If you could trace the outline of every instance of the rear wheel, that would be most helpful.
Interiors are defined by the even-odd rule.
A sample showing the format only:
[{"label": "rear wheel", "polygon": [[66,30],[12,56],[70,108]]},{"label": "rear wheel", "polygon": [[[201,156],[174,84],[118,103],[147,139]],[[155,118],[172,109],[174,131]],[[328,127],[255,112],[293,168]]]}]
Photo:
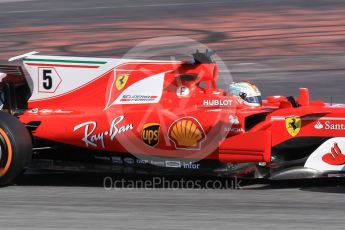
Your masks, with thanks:
[{"label": "rear wheel", "polygon": [[30,162],[32,155],[32,141],[29,132],[23,124],[16,118],[6,113],[0,112],[0,186],[7,185],[14,181],[15,178],[22,173],[25,168]]}]

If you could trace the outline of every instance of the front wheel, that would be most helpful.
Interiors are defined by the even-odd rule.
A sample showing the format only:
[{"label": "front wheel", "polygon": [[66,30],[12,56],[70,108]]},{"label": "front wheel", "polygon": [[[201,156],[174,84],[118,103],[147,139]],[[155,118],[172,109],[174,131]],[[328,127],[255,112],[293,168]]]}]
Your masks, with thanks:
[{"label": "front wheel", "polygon": [[28,130],[26,128],[17,118],[10,115],[6,113],[0,112],[0,186],[7,185],[14,181],[15,178],[22,173],[25,168],[30,162],[32,155],[32,140]]}]

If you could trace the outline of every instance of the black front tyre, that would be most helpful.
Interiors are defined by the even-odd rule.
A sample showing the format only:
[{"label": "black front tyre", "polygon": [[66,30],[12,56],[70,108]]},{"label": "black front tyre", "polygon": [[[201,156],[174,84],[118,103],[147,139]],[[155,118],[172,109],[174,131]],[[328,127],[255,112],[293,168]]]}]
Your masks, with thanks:
[{"label": "black front tyre", "polygon": [[32,140],[28,130],[26,128],[17,118],[3,112],[0,112],[0,186],[8,185],[13,182],[15,178],[21,174],[25,168],[30,163],[32,155]]}]

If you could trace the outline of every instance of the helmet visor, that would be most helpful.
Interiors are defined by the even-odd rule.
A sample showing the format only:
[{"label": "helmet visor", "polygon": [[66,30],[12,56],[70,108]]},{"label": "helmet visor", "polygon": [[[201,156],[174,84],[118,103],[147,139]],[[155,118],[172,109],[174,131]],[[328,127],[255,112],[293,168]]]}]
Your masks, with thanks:
[{"label": "helmet visor", "polygon": [[254,96],[250,97],[246,97],[243,99],[249,103],[256,103],[261,105],[262,103],[262,97],[260,96]]}]

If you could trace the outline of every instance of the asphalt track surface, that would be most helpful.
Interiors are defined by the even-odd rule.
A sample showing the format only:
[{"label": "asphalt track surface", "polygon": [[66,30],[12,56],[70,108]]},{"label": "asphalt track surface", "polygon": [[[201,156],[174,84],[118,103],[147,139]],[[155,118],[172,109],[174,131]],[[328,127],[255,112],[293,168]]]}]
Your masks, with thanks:
[{"label": "asphalt track surface", "polygon": [[[314,98],[328,100],[331,95],[335,102],[344,102],[345,26],[345,1],[232,1],[210,0],[188,1],[177,0],[169,1],[146,0],[138,1],[103,0],[95,1],[48,1],[16,1],[0,0],[0,62],[4,63],[9,57],[33,50],[40,50],[43,54],[121,57],[132,47],[144,40],[160,36],[185,36],[199,41],[216,51],[231,71],[234,80],[253,80],[266,95],[275,94],[296,95],[300,86],[310,88]],[[154,188],[149,190],[137,185],[134,189],[119,188],[107,190],[102,187],[103,178],[109,175],[52,173],[32,171],[23,176],[15,185],[0,189],[0,229],[55,229],[59,228],[82,229],[259,229],[343,229],[344,223],[345,189],[341,180],[330,182],[302,181],[277,185],[254,185],[246,182],[241,190],[227,189],[186,189],[182,186],[175,189]],[[110,175],[114,179],[119,176]]]}]

